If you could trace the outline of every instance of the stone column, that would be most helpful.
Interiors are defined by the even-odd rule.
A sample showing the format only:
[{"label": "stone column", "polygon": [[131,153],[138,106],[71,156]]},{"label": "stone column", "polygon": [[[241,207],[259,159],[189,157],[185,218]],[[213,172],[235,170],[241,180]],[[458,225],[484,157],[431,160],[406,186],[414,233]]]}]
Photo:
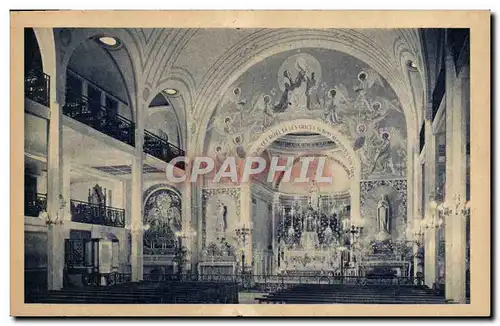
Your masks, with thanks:
[{"label": "stone column", "polygon": [[189,200],[191,204],[191,209],[193,230],[196,232],[196,236],[193,239],[192,247],[191,262],[193,270],[195,270],[200,260],[201,249],[202,243],[202,229],[201,204],[201,196],[202,188],[195,183],[191,184],[191,196]]},{"label": "stone column", "polygon": [[140,109],[137,109],[137,119],[135,133],[135,145],[134,156],[132,160],[132,178],[130,190],[131,192],[131,201],[130,205],[131,209],[131,238],[132,242],[131,249],[132,282],[137,282],[143,280],[143,197],[143,160],[144,156],[143,151],[144,129],[141,117],[139,113]]},{"label": "stone column", "polygon": [[[55,97],[51,96],[48,138],[47,173],[47,213],[50,220],[60,219],[62,215],[60,197],[63,191],[63,168],[62,117],[62,109],[56,101],[52,101]],[[62,224],[53,224],[48,225],[47,260],[47,284],[49,290],[58,290],[62,288],[63,284],[64,254],[65,249],[64,244],[64,230]]]},{"label": "stone column", "polygon": [[[351,217],[351,223],[357,226],[360,226],[362,221],[361,222],[360,201],[360,180],[355,175],[354,178],[351,180],[352,184],[350,191],[351,199],[351,214],[350,219]],[[361,173],[361,171],[358,172]]]},{"label": "stone column", "polygon": [[191,209],[192,205],[191,200],[192,194],[191,183],[187,180],[183,185],[182,194],[182,229],[187,237],[183,241],[183,246],[185,246],[187,250],[187,254],[186,261],[185,271],[191,271],[192,261],[192,251],[194,238],[191,233],[196,230],[193,226],[192,219],[192,211]]},{"label": "stone column", "polygon": [[277,226],[280,221],[277,217],[282,213],[279,210],[280,197],[279,193],[275,193],[273,197],[272,208],[272,251],[271,256],[272,254],[271,265],[271,275],[276,273],[278,254],[279,256],[277,239],[276,234]]},{"label": "stone column", "polygon": [[449,210],[445,216],[446,230],[445,236],[446,242],[446,299],[458,303],[465,303],[466,257],[466,219],[462,210],[465,204],[466,186],[466,116],[465,111],[468,104],[469,98],[465,96],[469,83],[468,68],[461,72],[458,78],[456,77],[455,67],[452,55],[449,53],[446,58],[446,157],[447,166],[446,173],[446,202]]},{"label": "stone column", "polygon": [[[420,148],[418,144],[414,146],[411,152],[410,152],[412,156],[408,157],[408,161],[413,160],[413,168],[407,172],[411,174],[410,178],[414,178],[412,188],[408,187],[409,191],[413,191],[413,202],[412,209],[408,208],[408,215],[412,218],[407,223],[413,223],[412,231],[415,232],[421,228],[422,215],[420,210],[421,182],[422,178],[421,171],[422,171],[419,158],[420,154]],[[413,247],[413,277],[417,277],[418,267],[420,261],[417,257],[417,255],[419,248],[418,244],[414,242]],[[416,235],[412,233],[413,240],[422,240],[420,239],[415,239]],[[424,272],[421,269],[420,272]]]},{"label": "stone column", "polygon": [[253,255],[252,250],[252,234],[253,230],[252,217],[252,210],[251,187],[250,183],[245,183],[240,186],[240,198],[241,202],[240,215],[240,223],[239,227],[243,227],[243,225],[251,230],[247,236],[246,236],[244,249],[242,248],[245,254],[245,259],[244,264],[246,269],[250,269]]},{"label": "stone column", "polygon": [[62,213],[64,221],[71,221],[71,187],[70,189],[71,181],[71,161],[67,154],[63,156],[62,177],[62,188],[61,193],[63,197],[66,204],[63,209]]},{"label": "stone column", "polygon": [[[432,133],[432,126],[430,120],[425,120],[425,171],[425,183],[424,187],[426,196],[425,201],[425,216],[427,221],[433,221],[436,213],[430,207],[430,203],[435,200],[435,138]],[[436,285],[438,268],[437,251],[438,247],[437,238],[437,233],[434,225],[432,224],[426,226],[424,240],[425,238],[425,268],[424,272],[425,284],[431,288],[432,288]]]}]

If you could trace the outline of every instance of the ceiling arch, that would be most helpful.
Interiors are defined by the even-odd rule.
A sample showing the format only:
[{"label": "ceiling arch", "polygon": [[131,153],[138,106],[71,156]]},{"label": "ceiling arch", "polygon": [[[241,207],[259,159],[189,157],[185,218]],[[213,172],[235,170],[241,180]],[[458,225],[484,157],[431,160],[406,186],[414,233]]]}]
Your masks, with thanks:
[{"label": "ceiling arch", "polygon": [[137,71],[139,54],[140,52],[137,44],[124,29],[81,28],[55,28],[54,33],[57,52],[56,52],[58,67],[57,65],[58,102],[64,105],[65,98],[66,70],[75,51],[82,46],[83,42],[89,42],[95,37],[101,35],[107,35],[118,38],[122,45],[119,50],[105,50],[111,59],[115,62],[118,69],[124,80],[127,90],[127,101],[135,121],[137,122],[138,118],[137,111],[137,91],[139,87]]},{"label": "ceiling arch", "polygon": [[[309,47],[330,49],[340,51],[356,57],[372,67],[386,79],[398,96],[405,113],[409,133],[414,134],[416,129],[414,104],[406,86],[407,81],[401,72],[400,61],[392,58],[393,54],[386,51],[371,38],[356,30],[311,30],[277,29],[254,33],[239,43],[242,46],[235,46],[232,51],[222,56],[208,73],[198,89],[197,96],[194,106],[194,115],[201,116],[198,136],[202,138],[205,134],[206,125],[221,95],[228,88],[246,71],[255,64],[278,53],[292,49],[299,49]],[[198,146],[203,142],[198,137],[193,145]],[[204,149],[198,147],[196,151],[201,153]]]}]

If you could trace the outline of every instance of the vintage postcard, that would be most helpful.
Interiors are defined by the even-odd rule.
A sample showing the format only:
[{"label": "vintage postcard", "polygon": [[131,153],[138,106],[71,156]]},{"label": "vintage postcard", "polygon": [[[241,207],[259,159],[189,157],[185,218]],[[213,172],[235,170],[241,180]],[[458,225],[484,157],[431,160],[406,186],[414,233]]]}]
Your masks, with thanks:
[{"label": "vintage postcard", "polygon": [[140,11],[48,12],[11,12],[12,93],[11,294],[11,315],[21,316],[490,316],[490,13],[486,11],[415,12],[249,11]]}]

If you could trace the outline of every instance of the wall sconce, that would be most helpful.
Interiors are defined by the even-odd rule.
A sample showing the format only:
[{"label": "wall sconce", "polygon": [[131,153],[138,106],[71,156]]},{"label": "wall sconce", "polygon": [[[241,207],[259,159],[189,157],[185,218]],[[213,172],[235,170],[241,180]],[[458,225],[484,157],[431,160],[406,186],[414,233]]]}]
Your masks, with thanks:
[{"label": "wall sconce", "polygon": [[39,218],[45,220],[45,222],[47,226],[54,225],[62,225],[64,221],[60,219],[59,215],[59,211],[63,210],[65,207],[67,203],[61,194],[59,194],[59,208],[57,212],[56,211],[56,215],[55,219],[52,219],[48,212],[43,209],[41,210],[39,214]]},{"label": "wall sconce", "polygon": [[[139,229],[139,230],[144,231],[148,231],[150,229],[150,225],[146,223],[147,224],[142,224]],[[125,229],[129,231],[133,231],[136,229],[134,228],[130,225],[126,225],[125,228]]]}]

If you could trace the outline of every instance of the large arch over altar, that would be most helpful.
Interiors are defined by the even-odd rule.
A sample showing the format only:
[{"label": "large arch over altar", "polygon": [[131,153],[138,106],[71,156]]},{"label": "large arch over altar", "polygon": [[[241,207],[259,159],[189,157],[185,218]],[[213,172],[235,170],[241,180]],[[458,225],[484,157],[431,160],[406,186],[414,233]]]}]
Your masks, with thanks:
[{"label": "large arch over altar", "polygon": [[[260,217],[270,216],[274,218],[281,199],[286,207],[286,227],[290,227],[290,210],[297,205],[306,208],[294,217],[304,230],[304,238],[299,239],[293,244],[308,248],[288,248],[291,258],[307,264],[308,259],[325,261],[313,268],[317,271],[327,269],[325,264],[333,258],[337,267],[343,255],[314,247],[324,244],[325,225],[340,226],[340,213],[349,220],[342,232],[352,230],[361,234],[361,228],[366,224],[371,241],[377,241],[376,235],[393,240],[402,237],[408,213],[407,178],[412,165],[413,153],[408,134],[412,132],[412,112],[392,76],[381,72],[379,66],[342,48],[327,46],[325,41],[279,51],[233,74],[210,96],[213,107],[203,113],[198,131],[204,131],[204,140],[196,143],[197,151],[221,161],[230,156],[243,161],[248,157],[273,156],[270,149],[289,135],[314,142],[319,137],[324,139],[322,146],[306,149],[299,146],[286,153],[294,156],[326,156],[324,144],[331,145],[330,151],[343,158],[337,161],[339,170],[346,171],[348,187],[343,195],[324,192],[320,197],[329,198],[337,204],[322,203],[327,206],[326,211],[308,210],[309,195],[301,194],[296,201],[291,193],[280,194],[280,190],[258,179],[247,184],[227,185],[222,188],[234,188],[239,194],[238,202],[240,209],[234,233],[246,227],[253,229],[246,242],[239,239],[238,245],[244,256],[266,261],[271,253],[276,258],[279,240],[261,235],[272,229],[274,235],[276,227],[267,222],[254,223],[256,211]],[[305,218],[312,214],[314,223],[326,223],[321,231],[305,231]],[[397,222],[390,224],[388,220],[397,215]],[[257,192],[262,196],[260,201],[254,198]],[[350,252],[348,260],[353,261],[355,257]],[[246,267],[253,262],[247,257]],[[353,242],[347,239],[350,251]],[[337,243],[336,247],[343,247],[342,243]],[[307,251],[311,252],[306,260]],[[311,257],[312,251],[317,257]]]},{"label": "large arch over altar", "polygon": [[352,199],[351,216],[355,222],[359,222],[361,218],[359,207],[361,172],[361,164],[358,156],[354,151],[345,136],[332,126],[319,120],[309,119],[295,119],[297,120],[285,121],[272,127],[267,130],[255,141],[251,144],[248,151],[251,156],[260,156],[262,153],[272,142],[289,133],[300,132],[312,132],[317,133],[331,140],[337,145],[348,160],[348,175],[351,182],[350,194]]}]

